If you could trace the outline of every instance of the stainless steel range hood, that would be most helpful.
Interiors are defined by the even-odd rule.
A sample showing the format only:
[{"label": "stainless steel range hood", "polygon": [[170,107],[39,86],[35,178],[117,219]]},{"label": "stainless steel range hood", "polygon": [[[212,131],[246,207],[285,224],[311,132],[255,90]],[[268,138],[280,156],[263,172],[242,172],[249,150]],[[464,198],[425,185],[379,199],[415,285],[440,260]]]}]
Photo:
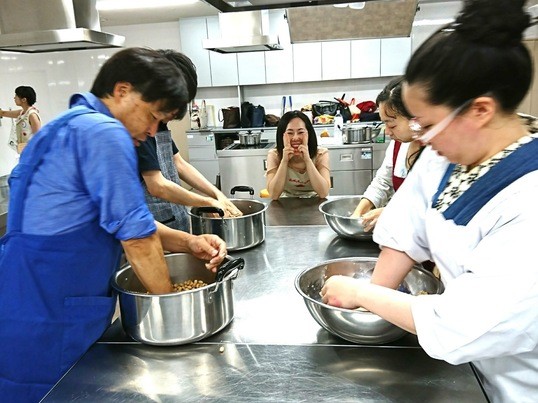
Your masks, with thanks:
[{"label": "stainless steel range hood", "polygon": [[220,38],[208,39],[203,41],[203,48],[220,53],[234,53],[264,51],[282,50],[278,36],[269,34],[269,18],[267,10],[259,10],[257,11],[248,11],[232,13],[219,13]]},{"label": "stainless steel range hood", "polygon": [[101,31],[98,13],[95,0],[2,0],[2,12],[0,16],[0,50],[5,51],[28,53],[37,53],[118,47],[122,47],[126,38]]}]

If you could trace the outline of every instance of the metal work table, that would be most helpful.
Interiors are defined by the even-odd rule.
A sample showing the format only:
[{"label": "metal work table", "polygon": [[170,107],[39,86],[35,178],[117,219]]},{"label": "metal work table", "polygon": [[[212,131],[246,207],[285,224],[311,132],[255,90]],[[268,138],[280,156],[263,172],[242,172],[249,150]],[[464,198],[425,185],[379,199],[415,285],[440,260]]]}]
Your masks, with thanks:
[{"label": "metal work table", "polygon": [[134,341],[124,333],[119,320],[115,321],[103,336],[45,397],[44,402],[87,401],[233,402],[305,402],[313,400],[328,402],[413,402],[417,401],[440,402],[473,402],[487,401],[470,365],[454,366],[427,356],[418,344],[416,336],[409,334],[394,342],[379,346],[356,345],[332,335],[320,327],[309,314],[302,299],[294,288],[294,280],[301,271],[330,259],[352,256],[378,256],[378,246],[372,242],[355,242],[339,238],[324,222],[317,206],[324,200],[314,199],[283,199],[271,202],[267,212],[268,224],[265,243],[249,250],[232,253],[245,259],[245,267],[234,282],[235,318],[229,326],[214,336],[189,345],[169,347],[148,346]]}]

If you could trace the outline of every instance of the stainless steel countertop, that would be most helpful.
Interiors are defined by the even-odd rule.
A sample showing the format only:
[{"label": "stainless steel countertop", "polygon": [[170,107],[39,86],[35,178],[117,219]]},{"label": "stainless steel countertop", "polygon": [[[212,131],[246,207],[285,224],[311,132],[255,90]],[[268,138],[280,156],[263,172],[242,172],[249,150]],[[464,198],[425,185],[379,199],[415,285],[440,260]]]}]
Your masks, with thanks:
[{"label": "stainless steel countertop", "polygon": [[325,224],[317,224],[322,217],[317,208],[323,199],[283,199],[271,203],[267,211],[267,226],[266,241],[254,248],[232,254],[245,258],[245,267],[234,282],[234,302],[235,318],[227,328],[212,337],[189,345],[170,347],[149,346],[134,341],[125,335],[118,320],[46,396],[43,402],[88,401],[144,402],[149,401],[174,402],[305,402],[314,400],[330,402],[357,402],[361,401],[392,402],[473,402],[487,401],[480,385],[469,364],[454,366],[427,356],[418,344],[416,336],[409,334],[397,341],[380,346],[355,345],[330,334],[319,326],[309,314],[302,299],[294,288],[294,280],[301,271],[329,259],[351,256],[378,256],[379,248],[372,242],[350,241],[340,238]]}]

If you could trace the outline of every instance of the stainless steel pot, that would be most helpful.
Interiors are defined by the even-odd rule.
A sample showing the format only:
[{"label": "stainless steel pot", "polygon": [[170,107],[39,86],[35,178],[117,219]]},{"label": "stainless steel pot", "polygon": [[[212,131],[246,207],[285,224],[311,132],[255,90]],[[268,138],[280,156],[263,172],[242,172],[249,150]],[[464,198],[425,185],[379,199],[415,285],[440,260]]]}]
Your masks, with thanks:
[{"label": "stainless steel pot", "polygon": [[239,140],[241,145],[248,146],[256,146],[260,144],[261,140],[261,132],[252,132],[248,131],[250,132],[239,132],[238,137],[239,135]]},{"label": "stainless steel pot", "polygon": [[[226,242],[228,251],[233,251],[247,249],[255,246],[263,242],[265,238],[265,212],[267,209],[267,205],[259,201],[251,199],[229,199],[243,214],[243,216],[237,217],[224,217],[224,212],[220,209],[212,207],[192,207],[188,213],[190,217],[191,231],[194,235],[209,234],[216,234]],[[231,189],[230,193],[234,195],[236,191],[248,191],[252,197],[254,191],[251,187],[238,186]],[[215,212],[221,217],[213,217]],[[208,217],[206,213],[213,213]]]},{"label": "stainless steel pot", "polygon": [[234,317],[232,282],[244,265],[244,260],[227,257],[228,261],[219,268],[216,275],[205,268],[204,262],[189,254],[178,253],[165,256],[171,278],[174,283],[180,283],[189,280],[201,280],[209,285],[193,290],[161,295],[148,294],[129,264],[123,266],[112,278],[111,286],[118,291],[122,326],[126,333],[135,340],[152,345],[175,345],[191,343],[213,335],[228,325]]}]

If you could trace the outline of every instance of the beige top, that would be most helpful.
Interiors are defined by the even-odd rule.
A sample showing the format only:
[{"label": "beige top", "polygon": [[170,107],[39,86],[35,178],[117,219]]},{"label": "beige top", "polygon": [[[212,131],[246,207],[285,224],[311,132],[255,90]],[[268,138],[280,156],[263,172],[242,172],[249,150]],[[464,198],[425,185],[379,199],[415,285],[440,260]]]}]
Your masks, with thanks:
[{"label": "beige top", "polygon": [[[286,182],[281,197],[316,197],[317,195],[312,186],[306,170],[306,163],[301,160],[291,160],[288,165]],[[313,160],[314,164],[319,171],[323,167],[329,170],[329,156],[327,148],[318,147],[317,153]],[[277,170],[280,163],[280,159],[276,148],[269,150],[267,161],[267,174]]]}]

